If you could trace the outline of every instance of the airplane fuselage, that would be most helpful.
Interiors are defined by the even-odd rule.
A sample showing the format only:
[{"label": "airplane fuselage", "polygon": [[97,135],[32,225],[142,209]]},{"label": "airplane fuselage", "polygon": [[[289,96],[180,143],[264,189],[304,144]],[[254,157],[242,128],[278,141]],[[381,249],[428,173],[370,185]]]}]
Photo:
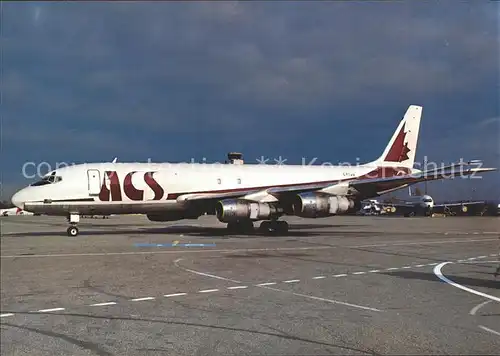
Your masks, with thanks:
[{"label": "airplane fuselage", "polygon": [[[265,165],[199,164],[179,163],[175,164],[161,163],[95,163],[71,166],[57,170],[58,181],[50,184],[29,186],[18,193],[16,198],[23,201],[25,210],[51,215],[65,215],[69,213],[92,214],[148,213],[183,209],[182,196],[194,194],[228,194],[252,190],[257,193],[269,188],[303,185],[312,186],[325,183],[336,184],[334,193],[338,195],[347,195],[350,191],[341,183],[358,179],[389,177],[416,172],[407,168],[379,167],[374,165],[340,166]],[[276,201],[273,195],[266,197],[259,196],[259,201]]]}]

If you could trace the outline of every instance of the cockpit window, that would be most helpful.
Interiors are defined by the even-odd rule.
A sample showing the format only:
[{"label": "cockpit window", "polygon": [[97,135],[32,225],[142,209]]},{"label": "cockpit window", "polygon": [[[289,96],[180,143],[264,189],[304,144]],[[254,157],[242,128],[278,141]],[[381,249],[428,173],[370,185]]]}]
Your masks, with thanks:
[{"label": "cockpit window", "polygon": [[425,198],[423,201],[427,203],[433,202],[432,201],[432,199],[428,198]]},{"label": "cockpit window", "polygon": [[55,173],[57,172],[53,172],[53,173],[49,175],[44,177],[39,181],[38,181],[34,183],[30,185],[32,186],[40,186],[49,184],[53,184],[58,182],[62,180],[62,177],[60,176],[56,176]]}]

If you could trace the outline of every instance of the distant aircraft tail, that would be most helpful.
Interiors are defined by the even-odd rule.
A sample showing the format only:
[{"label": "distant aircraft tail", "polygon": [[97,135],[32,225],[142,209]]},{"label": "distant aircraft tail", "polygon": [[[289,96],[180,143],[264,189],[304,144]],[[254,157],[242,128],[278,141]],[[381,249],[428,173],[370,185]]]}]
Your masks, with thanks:
[{"label": "distant aircraft tail", "polygon": [[383,153],[377,160],[373,162],[379,166],[396,166],[400,167],[413,168],[417,146],[422,112],[422,106],[410,105],[388,144]]}]

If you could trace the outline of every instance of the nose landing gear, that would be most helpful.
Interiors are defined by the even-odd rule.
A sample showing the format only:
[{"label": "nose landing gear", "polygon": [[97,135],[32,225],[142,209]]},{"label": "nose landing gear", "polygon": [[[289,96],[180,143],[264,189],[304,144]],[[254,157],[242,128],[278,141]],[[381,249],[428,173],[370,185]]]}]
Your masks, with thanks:
[{"label": "nose landing gear", "polygon": [[79,232],[79,230],[77,226],[70,226],[69,228],[68,226],[67,232],[68,236],[73,237],[77,236]]},{"label": "nose landing gear", "polygon": [[77,222],[78,223],[80,219],[80,215],[78,214],[69,214],[68,218],[67,219],[70,224],[70,225],[67,229],[67,235],[71,237],[74,237],[78,235],[79,234],[79,230],[77,226]]}]

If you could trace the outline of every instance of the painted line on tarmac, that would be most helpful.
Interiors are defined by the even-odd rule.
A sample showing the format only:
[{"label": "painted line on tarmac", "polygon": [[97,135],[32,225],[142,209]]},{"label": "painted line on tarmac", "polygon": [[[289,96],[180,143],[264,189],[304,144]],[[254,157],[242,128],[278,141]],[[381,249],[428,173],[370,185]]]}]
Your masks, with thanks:
[{"label": "painted line on tarmac", "polygon": [[436,241],[432,240],[420,241],[408,240],[407,242],[385,243],[365,245],[357,245],[345,246],[341,245],[325,246],[291,247],[264,248],[216,249],[189,250],[167,251],[134,251],[112,252],[65,253],[63,254],[40,254],[18,255],[1,255],[0,258],[8,259],[9,258],[44,258],[67,257],[82,257],[115,256],[165,254],[180,254],[203,253],[222,253],[249,252],[293,251],[308,250],[322,250],[342,248],[354,249],[355,248],[375,247],[394,246],[407,246],[433,244],[449,244],[460,243],[483,242],[498,241],[497,237],[492,239],[486,239],[448,240],[442,240]]},{"label": "painted line on tarmac", "polygon": [[209,289],[205,290],[200,290],[199,293],[210,293],[219,291],[219,289]]},{"label": "painted line on tarmac", "polygon": [[[279,292],[293,294],[304,298],[349,306],[366,310],[377,311],[382,311],[378,309],[344,302],[336,300],[327,299],[304,294],[295,293],[284,290],[273,288],[268,288],[268,286],[273,286],[279,283],[297,283],[301,281],[300,279],[292,279],[279,282],[270,281],[256,284],[252,286],[273,290]],[[183,259],[178,259],[174,262],[178,268],[197,275],[239,284],[235,286],[226,287],[226,290],[236,290],[249,288],[249,285],[241,285],[242,282],[208,273],[204,272],[196,271],[179,266],[177,263]],[[113,300],[107,302],[87,304],[83,307],[102,307],[119,304]],[[366,274],[371,273],[383,273],[400,269],[402,267],[393,267],[385,269],[380,269],[367,271]],[[66,310],[66,308],[59,308],[41,309],[34,311],[29,313],[46,313]],[[159,299],[155,297],[150,296],[146,297],[140,297],[128,300],[131,302],[138,302],[149,301]],[[175,292],[177,293],[165,294],[162,296],[166,298],[189,296],[188,292]],[[336,278],[361,275],[364,271],[331,275]],[[424,265],[418,265],[413,267],[433,266],[438,265],[435,269],[440,268],[450,261],[439,264],[437,263],[431,263]],[[210,293],[221,292],[221,289],[207,289],[198,291],[198,293]],[[15,316],[15,312],[1,313],[0,318],[5,318]],[[325,279],[329,277],[322,275],[309,278],[314,280]],[[477,306],[470,311],[475,313],[481,307]],[[498,256],[498,254],[493,254],[492,257]],[[485,305],[487,303],[480,303]]]},{"label": "painted line on tarmac", "polygon": [[475,315],[479,309],[480,309],[486,305],[492,302],[491,300],[487,300],[487,301],[481,303],[472,308],[469,313],[471,315]]},{"label": "painted line on tarmac", "polygon": [[140,301],[153,300],[156,298],[154,297],[141,297],[143,298],[138,298],[132,299],[129,301]]},{"label": "painted line on tarmac", "polygon": [[373,311],[378,312],[382,312],[382,310],[370,307],[355,304],[329,299],[314,296],[298,293],[292,292],[265,286],[266,287],[261,287],[263,288],[278,292],[280,292],[293,295],[315,300],[326,302],[334,304],[338,304],[355,308],[360,309]]},{"label": "painted line on tarmac", "polygon": [[[383,243],[379,244],[362,245],[350,246],[344,246],[350,248],[360,248],[373,247],[396,246],[407,246],[416,245],[439,244],[445,244],[462,243],[479,242],[483,241],[487,242],[492,241],[497,241],[497,238],[492,239],[488,238],[489,239],[475,239],[449,240],[440,240],[436,241],[434,240],[406,242]],[[337,247],[343,247],[342,245]]]},{"label": "painted line on tarmac", "polygon": [[52,308],[50,309],[45,309],[37,310],[37,312],[42,313],[58,311],[62,311],[66,309],[64,308]]},{"label": "painted line on tarmac", "polygon": [[441,270],[445,265],[452,263],[453,262],[443,262],[439,264],[433,269],[434,274],[440,279],[444,282],[452,286],[476,295],[498,302],[500,302],[500,298],[490,295],[486,293],[480,292],[471,288],[467,287],[455,282],[444,276]]},{"label": "painted line on tarmac", "polygon": [[114,302],[104,302],[102,303],[98,303],[92,304],[89,306],[102,306],[115,305],[118,303]]},{"label": "painted line on tarmac", "polygon": [[494,330],[486,327],[482,325],[479,325],[478,327],[485,331],[486,331],[495,335],[500,336],[500,332]]},{"label": "painted line on tarmac", "polygon": [[175,243],[135,243],[134,246],[137,247],[216,247],[216,243],[206,243],[208,244],[200,243],[177,243],[173,242]]},{"label": "painted line on tarmac", "polygon": [[163,296],[167,298],[172,297],[179,296],[183,296],[187,295],[187,293],[181,292],[182,293],[179,293],[167,294]]},{"label": "painted line on tarmac", "polygon": [[[381,310],[365,306],[343,302],[341,301],[329,299],[303,294],[288,291],[269,287],[270,283],[260,283],[253,286],[257,287],[293,295],[298,296],[309,299],[321,301],[330,303],[339,304],[360,309],[373,311],[380,312]],[[182,270],[198,275],[221,280],[224,280],[240,284],[241,281],[234,280],[220,276],[204,272],[187,269],[177,264],[183,259],[179,259],[174,262],[175,266]],[[288,281],[283,281],[283,283],[300,282],[300,280],[286,280]]]}]

